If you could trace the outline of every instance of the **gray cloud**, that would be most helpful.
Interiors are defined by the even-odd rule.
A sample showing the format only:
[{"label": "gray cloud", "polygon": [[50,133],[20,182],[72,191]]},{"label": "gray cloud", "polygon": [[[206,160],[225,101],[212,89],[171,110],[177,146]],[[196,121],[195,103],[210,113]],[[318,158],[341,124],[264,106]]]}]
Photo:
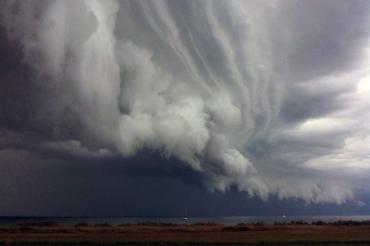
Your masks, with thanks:
[{"label": "gray cloud", "polygon": [[1,12],[2,34],[2,51],[11,56],[1,68],[2,88],[7,88],[7,95],[3,92],[0,123],[5,132],[26,138],[18,141],[7,135],[0,144],[5,149],[17,149],[42,158],[67,159],[105,159],[132,156],[144,150],[153,151],[193,170],[196,177],[210,190],[223,191],[236,187],[240,191],[266,199],[272,194],[281,199],[301,198],[309,202],[332,202],[341,203],[353,198],[354,192],[361,185],[351,180],[365,178],[364,172],[348,172],[348,168],[369,171],[369,153],[364,147],[368,144],[368,95],[370,86],[368,68],[369,4],[365,1],[278,1],[245,1],[68,1],[49,0],[36,2],[30,1],[4,1]]}]

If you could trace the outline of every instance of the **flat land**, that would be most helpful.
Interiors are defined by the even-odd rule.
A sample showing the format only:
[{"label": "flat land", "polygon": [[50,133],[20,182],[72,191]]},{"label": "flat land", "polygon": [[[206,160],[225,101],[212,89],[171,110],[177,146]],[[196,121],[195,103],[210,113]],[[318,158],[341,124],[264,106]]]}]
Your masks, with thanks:
[{"label": "flat land", "polygon": [[78,225],[60,225],[59,224],[42,224],[4,225],[0,226],[0,245],[370,245],[370,225],[362,225],[326,224],[320,225],[304,224],[300,225],[296,224],[271,225],[259,224],[241,224],[233,226],[228,226],[210,223],[187,225],[165,224],[152,224],[152,223],[132,225],[118,225],[112,226],[107,224],[89,225],[82,223]]}]

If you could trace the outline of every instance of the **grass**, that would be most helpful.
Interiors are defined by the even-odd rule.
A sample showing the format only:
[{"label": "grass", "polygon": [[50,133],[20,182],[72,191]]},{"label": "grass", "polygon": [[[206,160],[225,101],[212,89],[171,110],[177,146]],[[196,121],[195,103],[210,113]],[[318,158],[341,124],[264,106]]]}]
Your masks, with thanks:
[{"label": "grass", "polygon": [[160,246],[172,245],[177,246],[200,246],[217,245],[221,246],[228,245],[232,246],[253,245],[257,246],[280,245],[287,245],[291,246],[306,245],[363,245],[369,245],[370,241],[360,241],[340,241],[342,242],[334,241],[319,241],[315,242],[311,241],[304,241],[278,242],[280,241],[272,242],[264,242],[250,243],[240,242],[230,243],[208,242],[167,242],[163,241],[155,242],[131,241],[129,242],[125,241],[121,241],[108,243],[104,242],[82,241],[70,242],[72,241],[61,241],[57,242],[53,241],[43,241],[21,242],[17,242],[13,244],[11,242],[5,243],[0,243],[0,245],[28,245],[32,246],[36,245],[43,246],[41,245],[49,246],[47,245],[60,246],[64,245],[69,246],[79,245],[94,246],[109,246],[132,245]]},{"label": "grass", "polygon": [[32,223],[0,226],[0,245],[370,245],[370,221],[361,222],[353,221],[338,221],[330,223],[326,223],[319,221],[308,223],[301,221],[292,221],[285,223],[266,224],[262,223],[241,223],[233,226],[211,223],[199,223],[187,225],[183,224],[159,223],[150,223],[111,225],[107,223],[89,224],[82,222],[75,225],[64,225],[52,222]]}]

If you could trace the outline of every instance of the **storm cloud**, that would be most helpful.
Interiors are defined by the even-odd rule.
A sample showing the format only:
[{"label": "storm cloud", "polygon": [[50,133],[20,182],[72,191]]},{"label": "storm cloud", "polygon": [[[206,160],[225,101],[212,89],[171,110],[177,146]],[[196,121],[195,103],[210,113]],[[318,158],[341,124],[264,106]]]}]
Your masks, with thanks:
[{"label": "storm cloud", "polygon": [[[357,191],[366,192],[365,185],[370,175],[370,76],[369,65],[370,3],[366,1],[300,1],[286,0],[263,1],[140,1],[47,0],[37,1],[2,0],[1,16],[0,105],[0,163],[29,162],[28,171],[38,161],[64,165],[78,162],[86,164],[101,162],[109,166],[112,160],[126,166],[129,159],[147,153],[158,155],[168,164],[156,165],[154,175],[169,175],[173,178],[202,185],[211,191],[227,191],[233,188],[264,200],[272,196],[281,199],[297,198],[314,203],[341,203],[356,199]],[[133,173],[146,173],[146,164]],[[173,164],[173,172],[166,172],[169,161]],[[1,175],[6,175],[5,164],[0,165]]]}]

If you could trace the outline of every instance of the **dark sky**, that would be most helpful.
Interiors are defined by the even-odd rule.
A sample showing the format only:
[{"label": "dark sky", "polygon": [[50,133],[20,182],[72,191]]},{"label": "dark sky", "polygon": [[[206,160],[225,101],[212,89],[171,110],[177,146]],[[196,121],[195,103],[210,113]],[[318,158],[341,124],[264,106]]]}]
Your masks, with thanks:
[{"label": "dark sky", "polygon": [[2,7],[0,11],[0,215],[125,215],[156,216],[183,215],[186,209],[191,216],[247,215],[265,215],[368,214],[370,210],[370,59],[370,3],[366,1],[326,0],[222,1],[173,0],[144,1],[22,0],[0,0]]}]

